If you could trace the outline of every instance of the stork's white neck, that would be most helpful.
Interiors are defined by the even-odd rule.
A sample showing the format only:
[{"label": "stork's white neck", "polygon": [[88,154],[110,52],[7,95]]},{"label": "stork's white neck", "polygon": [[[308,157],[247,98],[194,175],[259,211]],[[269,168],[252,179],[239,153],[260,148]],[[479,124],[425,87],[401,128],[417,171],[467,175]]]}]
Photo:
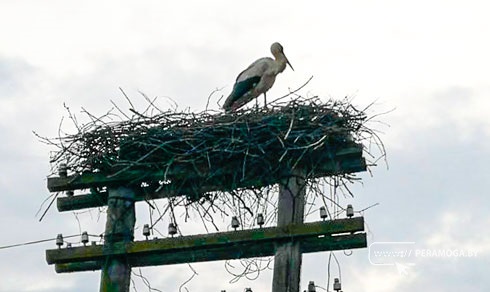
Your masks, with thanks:
[{"label": "stork's white neck", "polygon": [[278,54],[273,57],[275,57],[275,61],[277,73],[281,73],[285,70],[287,62],[286,57],[282,54]]}]

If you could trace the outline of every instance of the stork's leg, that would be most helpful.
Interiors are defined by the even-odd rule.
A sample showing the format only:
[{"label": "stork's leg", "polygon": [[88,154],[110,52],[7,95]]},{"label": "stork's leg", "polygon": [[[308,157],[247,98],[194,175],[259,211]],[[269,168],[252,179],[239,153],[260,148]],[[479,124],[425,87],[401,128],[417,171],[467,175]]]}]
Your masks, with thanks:
[{"label": "stork's leg", "polygon": [[258,98],[255,98],[256,102],[256,109],[258,110],[259,107],[258,102]]},{"label": "stork's leg", "polygon": [[264,107],[267,108],[266,94],[264,91]]}]

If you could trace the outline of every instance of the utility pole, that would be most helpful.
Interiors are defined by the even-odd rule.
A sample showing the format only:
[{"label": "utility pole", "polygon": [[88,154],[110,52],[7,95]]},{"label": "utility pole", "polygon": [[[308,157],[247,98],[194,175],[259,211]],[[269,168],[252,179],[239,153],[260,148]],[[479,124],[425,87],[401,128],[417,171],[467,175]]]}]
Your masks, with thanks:
[{"label": "utility pole", "polygon": [[[274,268],[272,292],[299,292],[300,277],[301,271],[302,255],[299,241],[293,241],[283,244],[277,247],[274,260]],[[280,184],[280,188],[278,202],[278,210],[277,227],[283,227],[292,224],[302,224],[304,215],[304,203],[306,191],[304,173],[301,171],[293,171],[292,176],[287,179],[285,183]]]},{"label": "utility pole", "polygon": [[[288,178],[276,181],[280,187],[277,227],[264,228],[202,235],[197,235],[140,241],[134,242],[135,211],[134,207],[135,201],[142,201],[142,195],[127,187],[128,182],[135,182],[133,177],[118,178],[116,182],[112,176],[86,174],[48,178],[48,188],[52,191],[64,191],[83,188],[93,188],[107,185],[107,191],[58,199],[58,210],[65,211],[108,205],[104,245],[86,246],[46,250],[46,257],[48,264],[55,264],[55,271],[60,273],[101,270],[100,292],[129,292],[131,267],[138,267],[268,256],[275,256],[273,287],[273,292],[299,292],[302,253],[359,248],[367,247],[363,217],[331,220],[303,224],[305,197],[305,175],[302,169],[289,172]],[[325,172],[335,172],[337,165],[347,166],[347,172],[364,171],[365,165],[359,147],[348,151],[343,149],[337,157],[339,164],[325,164]],[[177,194],[161,194],[161,197],[171,197]],[[344,159],[345,153],[350,154]]]},{"label": "utility pole", "polygon": [[[272,136],[265,135],[262,139],[269,148],[261,149],[263,154],[251,155],[234,150],[231,160],[227,149],[223,149],[223,154],[211,163],[200,156],[189,162],[185,159],[176,164],[173,157],[165,169],[128,168],[125,172],[117,168],[105,171],[84,172],[67,175],[66,164],[58,176],[48,178],[48,191],[55,192],[90,189],[91,193],[57,198],[58,211],[67,211],[98,207],[108,205],[104,244],[62,248],[63,242],[58,248],[46,251],[47,264],[54,264],[56,272],[62,273],[101,270],[100,292],[129,292],[132,267],[139,267],[269,256],[275,256],[272,292],[299,292],[302,258],[303,253],[360,248],[367,246],[363,217],[330,220],[308,223],[304,223],[306,181],[321,177],[365,171],[367,167],[363,155],[363,146],[349,139],[349,129],[338,128],[345,135],[336,140],[337,133],[331,137],[329,131],[309,136],[308,128],[317,133],[317,124],[303,130],[303,124],[308,121],[340,119],[329,110],[322,114],[312,111],[313,119],[305,108],[301,107],[300,114],[285,119],[280,112],[266,117],[284,128],[282,132],[271,132]],[[228,192],[241,188],[259,188],[279,183],[277,226],[255,229],[173,237],[138,241],[134,241],[135,211],[135,202],[192,195],[195,203],[207,193],[217,191]],[[250,131],[248,121],[234,120],[244,131],[237,131],[235,126],[226,128],[227,132],[215,125],[220,130],[205,139],[232,137],[233,141],[246,141]],[[266,175],[261,167],[248,166],[249,159],[255,158],[255,166],[266,163],[272,171]],[[167,181],[156,190],[149,188],[145,190],[143,185]],[[243,169],[242,179],[236,179],[237,169]],[[292,132],[297,138],[285,139]],[[331,148],[326,144],[330,139],[333,143]],[[136,189],[128,186],[141,186]],[[285,151],[278,157],[279,151]]]},{"label": "utility pole", "polygon": [[[104,253],[111,254],[116,243],[132,242],[134,238],[135,213],[134,202],[135,194],[133,190],[126,187],[120,187],[118,188],[110,188],[108,192],[108,203],[106,227],[105,234]],[[120,256],[108,256],[102,267],[100,292],[129,292],[131,271],[131,267],[124,257]]]}]

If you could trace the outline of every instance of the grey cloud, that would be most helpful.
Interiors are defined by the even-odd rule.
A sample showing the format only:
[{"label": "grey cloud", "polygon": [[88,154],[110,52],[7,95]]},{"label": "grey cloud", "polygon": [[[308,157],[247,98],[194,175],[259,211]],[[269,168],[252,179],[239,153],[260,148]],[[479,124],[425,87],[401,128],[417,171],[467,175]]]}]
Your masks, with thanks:
[{"label": "grey cloud", "polygon": [[453,86],[434,93],[434,97],[437,101],[442,103],[445,106],[449,105],[453,105],[460,106],[471,102],[475,95],[475,91],[473,88],[461,86]]},{"label": "grey cloud", "polygon": [[16,59],[4,58],[0,57],[0,99],[11,97],[13,93],[18,93],[20,89],[23,89],[29,86],[29,80],[31,80],[33,75],[37,72],[37,69],[29,64],[21,60]]}]

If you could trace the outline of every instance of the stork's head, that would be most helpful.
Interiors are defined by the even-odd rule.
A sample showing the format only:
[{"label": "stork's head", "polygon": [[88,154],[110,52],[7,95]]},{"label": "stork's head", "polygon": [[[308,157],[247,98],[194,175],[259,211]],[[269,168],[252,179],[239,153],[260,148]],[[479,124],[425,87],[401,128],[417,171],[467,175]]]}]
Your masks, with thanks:
[{"label": "stork's head", "polygon": [[[290,67],[294,72],[294,69],[290,63],[285,55],[283,49],[283,47],[280,43],[276,42],[271,45],[271,51],[272,55],[277,59],[275,60],[284,60]],[[282,68],[284,68],[283,66]]]},{"label": "stork's head", "polygon": [[274,42],[271,46],[271,52],[274,56],[278,54],[283,54],[283,47],[280,43],[276,42]]}]

